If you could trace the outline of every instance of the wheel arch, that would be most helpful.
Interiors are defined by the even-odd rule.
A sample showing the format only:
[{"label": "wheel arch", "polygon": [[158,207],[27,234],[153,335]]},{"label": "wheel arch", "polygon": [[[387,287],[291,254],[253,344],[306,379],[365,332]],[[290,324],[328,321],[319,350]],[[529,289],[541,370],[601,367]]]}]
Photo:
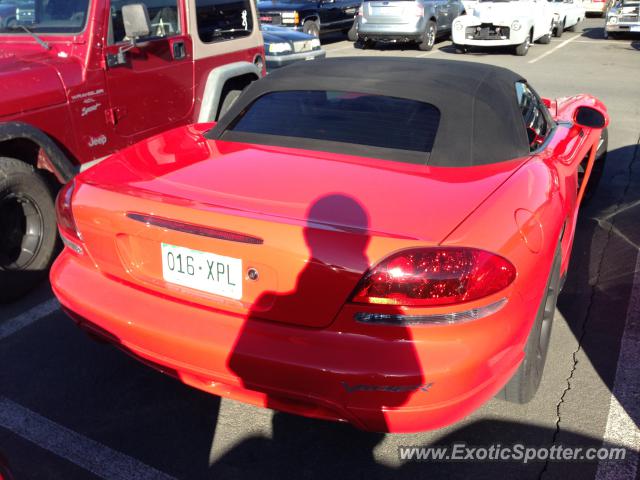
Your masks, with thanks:
[{"label": "wheel arch", "polygon": [[59,183],[67,183],[77,172],[77,167],[71,162],[70,158],[56,142],[44,132],[32,125],[21,122],[6,122],[0,124],[0,156],[12,157],[31,165],[37,169],[50,172]]},{"label": "wheel arch", "polygon": [[316,22],[318,24],[319,28],[321,24],[319,16],[317,13],[312,13],[303,17],[301,21],[300,20],[300,25],[304,25],[305,22],[310,21]]},{"label": "wheel arch", "polygon": [[198,123],[202,123],[211,122],[217,120],[219,109],[224,100],[223,95],[224,88],[234,82],[245,87],[253,81],[257,80],[263,75],[255,63],[244,62],[237,62],[212,69],[207,78],[203,93],[202,100],[198,117]]}]

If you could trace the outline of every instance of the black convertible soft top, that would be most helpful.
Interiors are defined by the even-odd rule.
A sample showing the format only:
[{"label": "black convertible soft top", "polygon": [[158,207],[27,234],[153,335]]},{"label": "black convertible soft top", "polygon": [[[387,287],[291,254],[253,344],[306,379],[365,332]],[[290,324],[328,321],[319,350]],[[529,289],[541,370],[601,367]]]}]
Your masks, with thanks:
[{"label": "black convertible soft top", "polygon": [[[500,67],[464,61],[435,60],[382,57],[345,57],[298,63],[274,72],[250,85],[216,126],[206,134],[207,138],[240,141],[229,128],[257,98],[271,92],[294,91],[338,91],[380,95],[407,99],[431,104],[439,109],[441,116],[433,149],[416,162],[414,152],[406,161],[437,166],[463,166],[482,165],[505,161],[528,155],[530,150],[523,118],[517,101],[515,83],[525,79],[511,71]],[[242,134],[242,141],[272,145],[366,155],[366,147],[344,145],[337,149],[334,144],[325,149],[321,140],[284,137],[265,139],[265,135]],[[399,150],[394,152],[400,162],[405,152]]]}]

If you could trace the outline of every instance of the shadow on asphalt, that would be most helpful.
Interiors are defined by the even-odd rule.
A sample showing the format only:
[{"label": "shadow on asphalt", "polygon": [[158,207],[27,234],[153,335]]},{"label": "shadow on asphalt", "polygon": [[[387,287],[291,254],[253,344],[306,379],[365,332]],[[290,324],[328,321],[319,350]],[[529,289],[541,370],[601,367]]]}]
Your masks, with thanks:
[{"label": "shadow on asphalt", "polygon": [[[457,479],[480,478],[537,478],[546,467],[544,460],[536,460],[525,464],[517,461],[471,461],[467,460],[433,461],[404,460],[400,466],[389,466],[377,462],[374,454],[375,447],[385,438],[383,434],[360,432],[347,425],[312,420],[280,413],[273,415],[273,437],[255,436],[243,441],[214,463],[205,478],[265,478],[269,479],[294,478],[314,479],[319,478],[438,478]],[[511,448],[518,444],[531,448],[549,447],[553,430],[535,425],[496,420],[484,420],[468,424],[440,438],[430,446],[452,448],[456,443],[471,448],[488,449],[497,444],[502,448]],[[563,447],[600,448],[602,440],[574,433],[565,438]],[[597,468],[597,462],[580,463],[580,478],[592,478]],[[422,447],[407,436],[402,446]],[[576,474],[576,463],[568,463],[573,469]]]},{"label": "shadow on asphalt", "polygon": [[[496,56],[501,55],[510,56],[514,56],[514,46],[496,47],[468,47],[466,54],[460,54],[456,53],[455,47],[451,44],[439,47],[439,51],[446,53],[459,55],[463,59],[465,55],[470,56]],[[528,55],[531,55],[531,50]]]},{"label": "shadow on asphalt", "polygon": [[582,31],[581,36],[584,37],[591,39],[604,39],[604,28],[602,27],[598,27],[596,28],[584,28]]},{"label": "shadow on asphalt", "polygon": [[[612,392],[614,383],[621,338],[625,327],[628,306],[633,284],[640,243],[640,225],[637,221],[640,216],[640,150],[637,145],[630,145],[609,152],[602,181],[590,204],[580,211],[566,283],[558,301],[558,309],[566,320],[585,354],[604,383]],[[636,425],[640,424],[638,413],[637,398],[617,398]]]}]

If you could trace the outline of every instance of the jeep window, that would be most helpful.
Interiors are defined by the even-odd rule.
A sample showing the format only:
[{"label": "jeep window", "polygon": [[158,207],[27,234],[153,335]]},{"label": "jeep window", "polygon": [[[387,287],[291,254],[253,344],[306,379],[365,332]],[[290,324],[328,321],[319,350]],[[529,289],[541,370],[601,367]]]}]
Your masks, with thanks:
[{"label": "jeep window", "polygon": [[148,39],[159,38],[175,35],[180,33],[180,26],[177,3],[177,0],[112,0],[110,8],[110,19],[109,44],[119,43],[127,40],[125,32],[122,14],[122,6],[135,3],[143,3],[147,8],[151,25],[150,33]]},{"label": "jeep window", "polygon": [[253,22],[251,4],[251,0],[195,0],[198,34],[202,42],[206,43],[210,43],[244,37],[250,35],[253,29]]},{"label": "jeep window", "polygon": [[89,0],[37,0],[33,1],[18,1],[13,3],[16,5],[15,20],[4,25],[0,23],[0,33],[26,34],[22,26],[35,33],[70,34],[81,33],[84,29],[86,24]]},{"label": "jeep window", "polygon": [[543,103],[534,91],[525,82],[518,82],[516,85],[516,95],[522,114],[530,145],[530,150],[535,151],[544,143],[551,130],[553,123]]},{"label": "jeep window", "polygon": [[[284,139],[282,146],[313,147],[324,142],[336,142],[342,144],[424,153],[431,153],[440,120],[440,111],[433,105],[418,101],[380,95],[329,91],[284,91],[268,93],[254,101],[230,126],[227,131]],[[349,148],[344,148],[344,152],[349,153]]]}]

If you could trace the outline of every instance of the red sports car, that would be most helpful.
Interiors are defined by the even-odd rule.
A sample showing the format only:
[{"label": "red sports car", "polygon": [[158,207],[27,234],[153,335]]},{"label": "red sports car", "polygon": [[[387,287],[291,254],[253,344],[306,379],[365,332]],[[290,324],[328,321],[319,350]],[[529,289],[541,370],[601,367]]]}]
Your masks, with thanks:
[{"label": "red sports car", "polygon": [[438,428],[461,419],[499,392],[505,399],[524,403],[535,395],[543,370],[557,295],[567,270],[579,206],[601,174],[606,148],[607,108],[588,94],[555,100],[541,98],[521,76],[502,68],[466,62],[378,58],[342,58],[292,65],[252,84],[217,124],[195,125],[165,133],[120,152],[78,176],[61,191],[57,202],[59,228],[66,246],[51,271],[52,288],[69,315],[85,329],[116,344],[144,362],[212,394],[311,417],[347,421],[365,430],[407,432]]}]

